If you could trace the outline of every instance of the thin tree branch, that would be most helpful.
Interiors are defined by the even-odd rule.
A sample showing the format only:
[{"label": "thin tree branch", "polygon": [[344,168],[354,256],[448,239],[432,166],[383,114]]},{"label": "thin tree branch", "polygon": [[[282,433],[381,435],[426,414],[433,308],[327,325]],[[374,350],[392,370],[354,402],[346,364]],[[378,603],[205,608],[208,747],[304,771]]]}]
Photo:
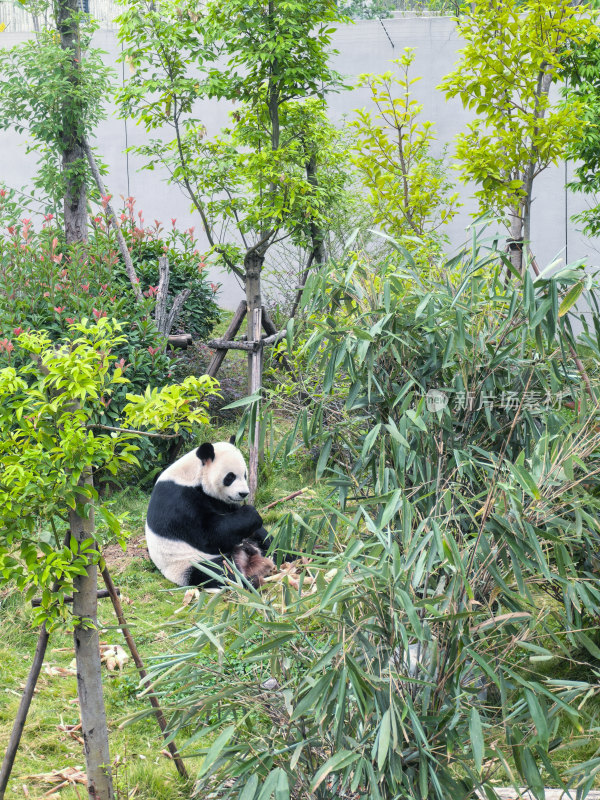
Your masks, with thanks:
[{"label": "thin tree branch", "polygon": [[117,220],[116,215],[108,199],[108,194],[103,182],[102,178],[89,143],[84,140],[84,148],[90,169],[102,198],[105,205],[108,223],[112,226],[115,232],[120,252],[123,259],[128,276],[134,292],[135,297],[138,302],[142,302],[142,294],[138,278],[131,257],[130,253]]}]

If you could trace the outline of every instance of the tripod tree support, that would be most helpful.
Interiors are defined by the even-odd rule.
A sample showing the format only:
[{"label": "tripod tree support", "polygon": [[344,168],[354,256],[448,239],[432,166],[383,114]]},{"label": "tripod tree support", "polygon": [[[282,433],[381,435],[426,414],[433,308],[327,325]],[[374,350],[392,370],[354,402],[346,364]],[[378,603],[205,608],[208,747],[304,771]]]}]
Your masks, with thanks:
[{"label": "tripod tree support", "polygon": [[[216,351],[205,373],[214,378],[229,350],[239,350],[248,352],[248,394],[252,395],[259,391],[262,385],[263,352],[264,347],[274,345],[285,336],[285,330],[277,331],[263,306],[255,306],[249,315],[247,302],[242,300],[222,338],[207,342],[208,346]],[[257,408],[250,439],[249,468],[249,501],[253,503],[257,487],[260,439],[260,424]],[[248,335],[238,340],[234,339],[248,313]],[[262,328],[267,333],[266,338],[261,336]],[[285,359],[283,365],[289,369],[289,365]]]}]

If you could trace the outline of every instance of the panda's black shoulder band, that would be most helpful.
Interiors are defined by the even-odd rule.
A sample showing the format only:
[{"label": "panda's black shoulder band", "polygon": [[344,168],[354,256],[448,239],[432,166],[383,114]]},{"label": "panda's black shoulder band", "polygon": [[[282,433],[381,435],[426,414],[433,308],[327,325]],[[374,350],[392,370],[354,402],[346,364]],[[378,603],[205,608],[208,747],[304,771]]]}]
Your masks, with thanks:
[{"label": "panda's black shoulder band", "polygon": [[214,460],[215,456],[214,446],[210,443],[204,443],[197,449],[196,454],[199,459],[204,463]]}]

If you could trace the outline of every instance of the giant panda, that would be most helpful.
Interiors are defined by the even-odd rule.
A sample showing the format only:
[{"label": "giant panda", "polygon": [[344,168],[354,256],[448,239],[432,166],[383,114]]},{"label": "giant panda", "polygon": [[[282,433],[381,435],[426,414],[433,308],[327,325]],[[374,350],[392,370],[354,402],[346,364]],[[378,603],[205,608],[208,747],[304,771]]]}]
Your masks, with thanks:
[{"label": "giant panda", "polygon": [[231,442],[206,443],[182,456],[159,475],[150,498],[145,527],[149,557],[167,579],[180,586],[196,585],[211,589],[222,586],[223,582],[208,575],[193,564],[205,562],[211,570],[225,575],[230,561],[257,588],[274,569],[274,562],[263,555],[271,541],[254,506],[241,504],[249,494],[246,464],[240,451]]}]

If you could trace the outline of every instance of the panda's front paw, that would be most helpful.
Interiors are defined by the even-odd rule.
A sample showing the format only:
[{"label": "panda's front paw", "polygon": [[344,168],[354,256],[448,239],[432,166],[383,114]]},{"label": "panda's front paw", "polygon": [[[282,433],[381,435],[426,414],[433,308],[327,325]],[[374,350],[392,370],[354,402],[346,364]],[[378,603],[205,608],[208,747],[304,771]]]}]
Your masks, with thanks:
[{"label": "panda's front paw", "polygon": [[248,532],[252,532],[263,526],[263,522],[262,518],[254,506],[250,505],[244,505],[240,510],[244,517],[244,524],[247,525]]}]

